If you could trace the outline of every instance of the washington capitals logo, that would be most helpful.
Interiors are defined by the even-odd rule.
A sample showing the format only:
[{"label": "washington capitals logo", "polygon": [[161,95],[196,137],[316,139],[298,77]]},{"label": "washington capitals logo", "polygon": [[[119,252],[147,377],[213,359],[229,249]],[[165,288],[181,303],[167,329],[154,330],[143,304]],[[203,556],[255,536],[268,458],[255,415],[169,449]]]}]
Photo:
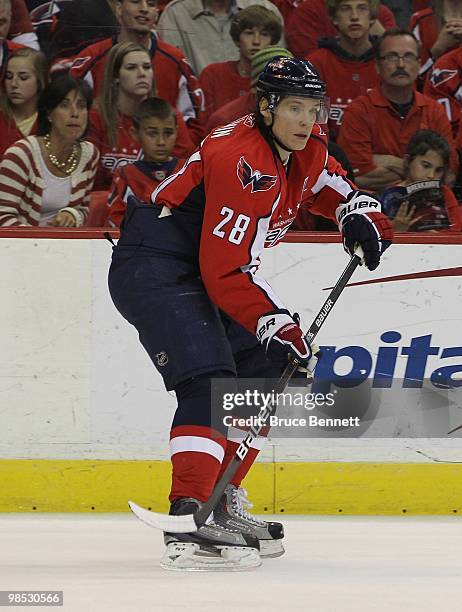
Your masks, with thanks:
[{"label": "washington capitals logo", "polygon": [[246,161],[242,155],[237,165],[237,175],[241,183],[244,190],[246,189],[248,185],[251,185],[251,193],[258,191],[266,191],[271,189],[277,182],[277,176],[266,175],[257,170],[254,171],[250,165]]},{"label": "washington capitals logo", "polygon": [[430,82],[435,86],[441,85],[443,83],[450,80],[453,77],[457,75],[457,70],[441,69],[435,68],[432,72],[430,78]]}]

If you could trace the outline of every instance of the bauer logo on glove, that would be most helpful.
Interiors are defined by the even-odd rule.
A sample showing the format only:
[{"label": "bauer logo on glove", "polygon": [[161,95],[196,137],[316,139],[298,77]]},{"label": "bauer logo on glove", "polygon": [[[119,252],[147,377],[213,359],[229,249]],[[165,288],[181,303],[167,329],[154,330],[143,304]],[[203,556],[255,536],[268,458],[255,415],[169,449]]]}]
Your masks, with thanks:
[{"label": "bauer logo on glove", "polygon": [[381,211],[381,205],[379,201],[365,193],[356,191],[351,193],[346,202],[337,208],[336,215],[339,224],[339,228],[342,233],[344,248],[347,253],[353,255],[357,246],[361,246],[364,253],[364,261],[368,269],[372,271],[378,267],[382,253],[390,246],[393,238],[393,232],[390,220]]}]

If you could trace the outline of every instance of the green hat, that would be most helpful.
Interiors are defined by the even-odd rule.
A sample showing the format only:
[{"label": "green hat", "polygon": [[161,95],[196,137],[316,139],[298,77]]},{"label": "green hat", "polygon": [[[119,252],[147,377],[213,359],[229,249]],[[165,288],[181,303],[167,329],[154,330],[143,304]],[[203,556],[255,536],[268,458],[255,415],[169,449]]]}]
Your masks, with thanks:
[{"label": "green hat", "polygon": [[278,46],[269,46],[257,52],[251,59],[251,87],[255,87],[259,77],[268,62],[273,58],[279,56],[293,58],[293,54],[285,48]]}]

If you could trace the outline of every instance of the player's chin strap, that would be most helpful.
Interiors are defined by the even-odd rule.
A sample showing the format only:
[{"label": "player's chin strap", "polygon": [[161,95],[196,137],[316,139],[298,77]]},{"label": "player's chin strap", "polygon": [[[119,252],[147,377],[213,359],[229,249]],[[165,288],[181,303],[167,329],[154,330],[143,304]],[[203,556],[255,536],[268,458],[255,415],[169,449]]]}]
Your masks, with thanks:
[{"label": "player's chin strap", "polygon": [[[259,425],[251,426],[246,436],[237,449],[234,457],[228,465],[220,479],[214,488],[210,497],[195,514],[183,515],[168,515],[152,512],[138,506],[130,501],[129,506],[138,517],[149,525],[170,533],[188,533],[196,531],[205,524],[208,518],[219,502],[226,488],[231,481],[255,440],[277,409],[277,402],[271,402],[269,406],[264,407],[257,416],[256,421]],[[305,336],[305,340],[311,344],[318,333],[354,272],[361,262],[363,255],[362,248],[357,249],[318,313]],[[284,391],[289,381],[299,366],[299,362],[295,358],[286,367],[274,390],[273,396],[276,396]]]}]

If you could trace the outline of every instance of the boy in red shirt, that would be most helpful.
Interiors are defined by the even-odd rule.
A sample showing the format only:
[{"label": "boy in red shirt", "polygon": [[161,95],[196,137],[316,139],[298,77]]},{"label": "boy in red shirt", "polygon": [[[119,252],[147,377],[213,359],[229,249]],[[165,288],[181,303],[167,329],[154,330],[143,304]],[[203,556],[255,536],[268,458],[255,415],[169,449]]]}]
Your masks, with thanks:
[{"label": "boy in red shirt", "polygon": [[200,75],[199,81],[204,93],[205,105],[208,116],[227,103],[245,94],[249,91],[251,83],[251,58],[258,52],[270,45],[274,45],[280,40],[282,33],[282,24],[277,16],[271,11],[262,6],[252,5],[238,12],[231,25],[230,34],[235,44],[239,48],[240,56],[238,61],[215,62],[206,66]]},{"label": "boy in red shirt", "polygon": [[119,227],[125,214],[128,196],[135,195],[137,199],[143,202],[149,202],[151,194],[160,183],[173,172],[177,171],[183,162],[172,155],[178,131],[177,117],[175,111],[168,102],[159,98],[149,98],[142,103],[133,119],[133,126],[131,130],[132,137],[138,142],[143,155],[141,159],[118,168],[114,174],[111,193],[108,202],[105,224],[115,227]]},{"label": "boy in red shirt", "polygon": [[319,49],[310,54],[308,58],[317,68],[327,87],[327,94],[330,100],[329,125],[330,138],[335,140],[343,118],[344,111],[353,100],[379,84],[375,60],[375,52],[372,39],[369,34],[371,26],[374,22],[378,6],[377,0],[327,0],[326,5],[331,20],[337,29],[338,33],[337,37],[327,37],[319,40]]}]

